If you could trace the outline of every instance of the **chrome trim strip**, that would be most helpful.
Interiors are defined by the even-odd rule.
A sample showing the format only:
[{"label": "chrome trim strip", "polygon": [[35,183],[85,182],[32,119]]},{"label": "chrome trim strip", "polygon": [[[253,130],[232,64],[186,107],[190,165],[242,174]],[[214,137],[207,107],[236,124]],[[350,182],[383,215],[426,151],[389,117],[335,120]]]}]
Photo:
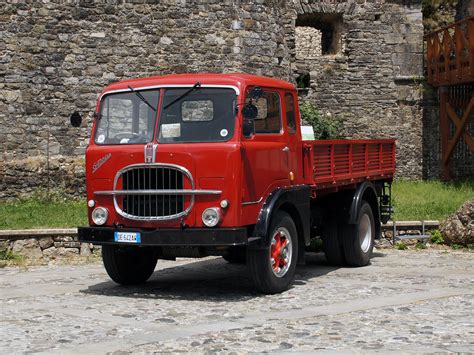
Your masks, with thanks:
[{"label": "chrome trim strip", "polygon": [[[133,88],[139,91],[144,90],[154,89],[167,88],[190,88],[194,86],[194,84],[188,84],[174,85],[167,84],[163,85],[159,85],[142,87]],[[236,93],[237,97],[238,96],[240,95],[240,91],[237,86],[229,85],[218,85],[206,84],[202,84],[201,87],[204,88],[228,88],[233,89]],[[99,101],[101,100],[104,95],[115,93],[127,92],[131,92],[130,89],[126,88],[127,89],[120,89],[108,91],[99,95]]]},{"label": "chrome trim strip", "polygon": [[144,194],[151,195],[219,195],[223,192],[219,190],[191,190],[187,189],[177,190],[167,190],[161,189],[163,190],[113,190],[95,191],[94,194],[97,195],[140,195]]},{"label": "chrome trim strip", "polygon": [[242,202],[242,205],[248,205],[257,204],[261,202],[262,202],[263,198],[263,196],[257,201],[252,201],[246,202]]},{"label": "chrome trim strip", "polygon": [[[114,205],[116,212],[123,217],[131,220],[140,221],[165,221],[177,219],[188,215],[192,209],[194,202],[194,195],[190,195],[190,203],[187,209],[177,214],[166,216],[158,216],[152,217],[129,215],[131,214],[126,213],[119,207],[117,199],[117,195],[113,195]],[[123,173],[127,171],[131,170],[135,168],[139,168],[162,167],[174,169],[180,171],[190,180],[191,186],[191,190],[195,190],[194,180],[189,170],[181,166],[173,164],[161,163],[142,164],[133,164],[128,166],[118,171],[114,179],[113,191],[117,191],[117,184],[118,180]]]}]

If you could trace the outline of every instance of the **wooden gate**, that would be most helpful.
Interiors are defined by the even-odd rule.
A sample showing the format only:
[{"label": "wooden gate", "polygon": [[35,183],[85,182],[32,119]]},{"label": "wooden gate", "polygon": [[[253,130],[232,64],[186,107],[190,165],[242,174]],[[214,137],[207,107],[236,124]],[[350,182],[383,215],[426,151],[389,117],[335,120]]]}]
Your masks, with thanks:
[{"label": "wooden gate", "polygon": [[446,180],[451,179],[453,155],[458,151],[469,150],[468,157],[472,157],[474,150],[473,128],[474,106],[474,17],[470,17],[452,25],[431,33],[425,36],[426,50],[426,55],[425,59],[428,83],[433,86],[439,88],[440,108],[440,127],[441,145],[442,177]]}]

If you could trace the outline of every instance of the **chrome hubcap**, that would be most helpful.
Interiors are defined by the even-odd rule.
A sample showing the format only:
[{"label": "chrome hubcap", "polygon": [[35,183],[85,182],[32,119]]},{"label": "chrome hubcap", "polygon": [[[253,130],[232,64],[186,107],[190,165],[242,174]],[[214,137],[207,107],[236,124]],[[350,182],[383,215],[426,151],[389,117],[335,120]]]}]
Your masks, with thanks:
[{"label": "chrome hubcap", "polygon": [[273,236],[271,241],[270,256],[270,264],[273,272],[275,276],[279,277],[283,277],[287,273],[289,268],[291,264],[292,256],[292,244],[290,234],[288,230],[283,227],[279,227],[275,232]]},{"label": "chrome hubcap", "polygon": [[368,252],[370,248],[372,238],[372,234],[371,221],[368,215],[364,214],[361,219],[359,225],[359,239],[361,248],[364,253]]}]

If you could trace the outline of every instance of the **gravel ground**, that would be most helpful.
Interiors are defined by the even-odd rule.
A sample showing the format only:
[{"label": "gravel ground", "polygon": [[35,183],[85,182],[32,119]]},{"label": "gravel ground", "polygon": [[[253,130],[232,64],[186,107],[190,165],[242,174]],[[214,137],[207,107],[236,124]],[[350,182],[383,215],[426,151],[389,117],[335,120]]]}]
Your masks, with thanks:
[{"label": "gravel ground", "polygon": [[308,254],[307,265],[297,269],[296,282],[290,290],[280,295],[264,296],[253,291],[245,266],[228,264],[222,258],[181,259],[177,262],[159,261],[156,271],[148,283],[141,287],[121,287],[109,280],[101,264],[37,266],[26,269],[9,267],[0,270],[0,353],[32,352],[91,353],[120,352],[213,352],[333,352],[338,351],[354,353],[379,352],[474,352],[474,253],[462,252],[384,250],[376,252],[371,265],[363,268],[337,268],[328,266],[320,254]]}]

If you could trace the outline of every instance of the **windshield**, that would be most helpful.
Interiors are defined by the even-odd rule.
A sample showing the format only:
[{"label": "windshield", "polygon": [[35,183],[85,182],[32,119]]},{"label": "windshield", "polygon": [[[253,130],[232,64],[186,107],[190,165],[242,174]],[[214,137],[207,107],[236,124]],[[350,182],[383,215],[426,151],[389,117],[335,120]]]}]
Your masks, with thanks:
[{"label": "windshield", "polygon": [[97,126],[94,139],[96,144],[143,144],[152,141],[156,122],[156,112],[153,108],[158,106],[159,94],[159,90],[149,90],[145,91],[140,91],[142,98],[135,92],[129,92],[106,95],[101,102],[101,117],[97,122]]},{"label": "windshield", "polygon": [[188,93],[189,88],[180,89],[182,88],[166,89],[164,93],[161,113],[160,114],[160,124],[158,137],[158,141],[162,143],[187,142],[213,142],[226,141],[232,138],[234,131],[236,94],[234,90],[221,88],[198,88]]}]

